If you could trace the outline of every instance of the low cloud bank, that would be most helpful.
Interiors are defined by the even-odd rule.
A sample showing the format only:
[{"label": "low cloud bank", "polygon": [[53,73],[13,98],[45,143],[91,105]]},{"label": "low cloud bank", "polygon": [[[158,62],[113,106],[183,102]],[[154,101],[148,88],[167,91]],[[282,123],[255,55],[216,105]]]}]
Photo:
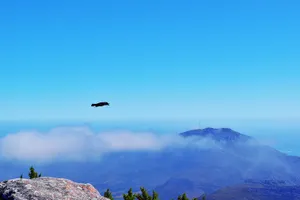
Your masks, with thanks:
[{"label": "low cloud bank", "polygon": [[[154,133],[146,132],[114,131],[97,133],[86,127],[59,127],[53,129],[48,132],[26,131],[10,134],[0,139],[0,156],[6,159],[24,161],[50,162],[57,159],[66,160],[77,160],[75,161],[94,159],[99,159],[104,153],[128,151],[157,151],[167,147],[183,147],[187,145],[191,145],[191,141],[194,138],[184,139],[177,134],[169,135],[159,135]],[[200,148],[220,148],[213,140],[207,138],[202,139],[192,143]]]}]

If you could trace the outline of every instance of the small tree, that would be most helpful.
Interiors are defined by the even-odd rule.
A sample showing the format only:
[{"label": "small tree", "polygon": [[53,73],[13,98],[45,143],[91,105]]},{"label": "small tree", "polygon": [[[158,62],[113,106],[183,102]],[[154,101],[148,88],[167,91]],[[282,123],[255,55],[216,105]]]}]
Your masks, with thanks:
[{"label": "small tree", "polygon": [[151,198],[148,193],[146,189],[143,187],[141,187],[140,190],[141,190],[141,194],[136,194],[137,199],[140,200],[150,200]]},{"label": "small tree", "polygon": [[147,191],[144,187],[141,187],[140,190],[141,190],[141,194],[136,194],[137,199],[140,200],[159,200],[158,195],[159,194],[154,191],[152,192],[152,196],[149,195]]},{"label": "small tree", "polygon": [[41,173],[37,176],[40,177],[42,176]]},{"label": "small tree", "polygon": [[159,200],[158,193],[154,191],[153,190],[152,199],[153,200]]},{"label": "small tree", "polygon": [[112,194],[108,188],[104,193],[104,197],[111,199],[109,200],[114,200]]},{"label": "small tree", "polygon": [[30,179],[33,179],[38,177],[38,173],[34,171],[36,170],[32,167],[34,166],[31,166],[29,170],[30,170],[29,174],[28,175]]},{"label": "small tree", "polygon": [[21,180],[23,178],[23,174],[21,174],[20,177]]},{"label": "small tree", "polygon": [[123,194],[123,199],[126,200],[133,200],[137,197],[136,196],[134,193],[133,195],[132,188],[130,188],[127,194]]},{"label": "small tree", "polygon": [[186,195],[186,193],[183,194],[178,196],[178,200],[189,200]]}]

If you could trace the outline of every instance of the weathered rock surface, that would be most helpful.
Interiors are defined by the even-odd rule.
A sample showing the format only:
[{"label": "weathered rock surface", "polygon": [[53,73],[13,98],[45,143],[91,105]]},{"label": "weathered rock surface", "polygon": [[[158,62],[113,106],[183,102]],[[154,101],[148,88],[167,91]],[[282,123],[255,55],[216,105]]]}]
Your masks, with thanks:
[{"label": "weathered rock surface", "polygon": [[83,184],[74,182],[67,179],[60,178],[44,177],[33,179],[13,179],[6,181],[0,182],[0,199],[5,200],[109,200],[101,195],[91,184]]}]

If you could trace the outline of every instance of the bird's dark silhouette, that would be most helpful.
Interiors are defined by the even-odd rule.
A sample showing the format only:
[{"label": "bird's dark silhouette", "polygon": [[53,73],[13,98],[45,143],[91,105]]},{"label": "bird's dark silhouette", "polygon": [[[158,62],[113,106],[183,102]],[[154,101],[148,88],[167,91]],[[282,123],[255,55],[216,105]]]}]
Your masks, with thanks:
[{"label": "bird's dark silhouette", "polygon": [[107,102],[98,102],[100,103],[91,104],[92,107],[96,107],[109,106],[109,103]]}]

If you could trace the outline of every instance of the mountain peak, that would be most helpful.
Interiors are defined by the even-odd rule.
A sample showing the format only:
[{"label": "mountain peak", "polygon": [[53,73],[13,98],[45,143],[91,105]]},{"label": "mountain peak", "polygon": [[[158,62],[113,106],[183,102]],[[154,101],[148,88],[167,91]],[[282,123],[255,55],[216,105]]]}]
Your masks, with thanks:
[{"label": "mountain peak", "polygon": [[204,137],[210,137],[218,141],[231,141],[242,140],[246,141],[246,140],[250,139],[250,137],[242,134],[233,130],[229,128],[214,128],[209,127],[202,129],[198,129],[190,130],[179,134],[182,136],[186,138],[187,137],[195,136]]}]

